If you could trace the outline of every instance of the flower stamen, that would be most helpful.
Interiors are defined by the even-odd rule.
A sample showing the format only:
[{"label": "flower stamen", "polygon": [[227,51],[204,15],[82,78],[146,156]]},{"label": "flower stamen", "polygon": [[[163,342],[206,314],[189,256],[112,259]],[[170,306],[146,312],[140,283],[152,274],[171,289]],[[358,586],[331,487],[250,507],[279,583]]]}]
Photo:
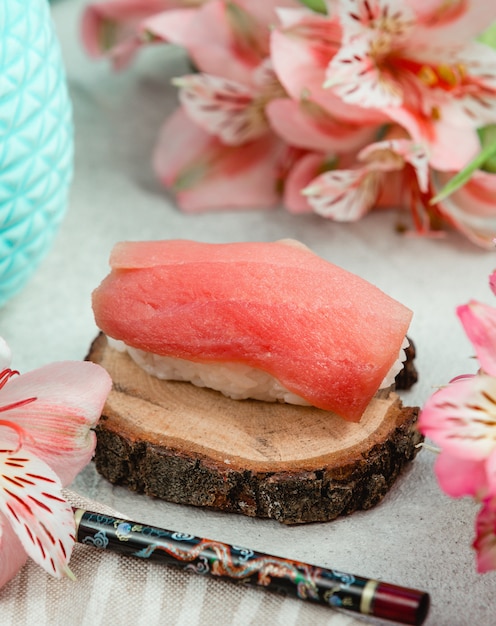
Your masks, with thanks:
[{"label": "flower stamen", "polygon": [[8,368],[3,370],[0,373],[0,389],[6,384],[9,379],[15,375],[19,375],[19,372],[16,370],[12,370]]},{"label": "flower stamen", "polygon": [[0,427],[5,427],[15,431],[18,436],[18,443],[16,448],[12,450],[0,450],[0,453],[5,452],[13,453],[17,453],[21,449],[25,436],[25,432],[23,428],[17,424],[17,423],[5,420],[0,420]]},{"label": "flower stamen", "polygon": [[0,412],[4,412],[7,411],[24,406],[37,400],[37,398],[35,397],[31,397],[23,400],[17,401],[7,405],[1,406],[0,407]]}]

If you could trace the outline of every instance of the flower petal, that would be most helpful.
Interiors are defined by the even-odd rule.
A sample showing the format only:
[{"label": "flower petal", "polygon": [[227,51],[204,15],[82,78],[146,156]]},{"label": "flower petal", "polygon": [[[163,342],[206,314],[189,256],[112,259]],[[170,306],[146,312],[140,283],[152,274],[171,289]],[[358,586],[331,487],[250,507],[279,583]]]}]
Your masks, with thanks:
[{"label": "flower petal", "polygon": [[243,84],[217,76],[205,74],[194,74],[177,79],[173,82],[180,87],[179,99],[189,117],[207,132],[216,136],[224,143],[228,145],[239,145],[263,135],[267,130],[267,124],[262,107],[256,105],[254,91]]},{"label": "flower petal", "polygon": [[0,512],[0,588],[15,576],[27,560],[28,556],[20,540],[14,531],[7,518]]},{"label": "flower petal", "polygon": [[418,20],[426,32],[426,41],[431,41],[434,37],[437,43],[443,44],[470,39],[481,33],[490,24],[496,19],[496,5],[491,2],[470,2],[466,0],[452,0],[448,2],[444,0],[406,0],[415,13]]},{"label": "flower petal", "polygon": [[59,578],[64,574],[72,577],[68,565],[75,539],[75,526],[72,508],[63,498],[59,479],[49,466],[29,451],[23,448],[15,453],[8,451],[0,452],[0,510],[12,526],[28,555],[48,572]]},{"label": "flower petal", "polygon": [[103,406],[112,384],[109,376],[103,368],[93,363],[70,361],[50,364],[22,375],[11,378],[1,391],[0,400],[0,407],[21,402],[29,398],[36,398],[36,400],[8,410],[2,416],[24,429],[26,436],[24,443],[25,448],[44,460],[57,474],[64,485],[70,483],[79,472],[90,460],[95,447],[95,434],[89,430],[95,426],[100,417]]},{"label": "flower petal", "polygon": [[239,82],[249,84],[252,71],[268,55],[269,43],[269,30],[267,26],[260,25],[250,13],[235,3],[218,0],[210,0],[199,8],[187,23],[187,27],[182,30],[182,45],[199,71],[214,75],[221,75],[225,78]]},{"label": "flower petal", "polygon": [[268,208],[277,205],[281,197],[278,188],[280,164],[286,149],[285,144],[270,132],[258,139],[239,146],[226,146],[200,128],[187,117],[183,110],[179,108],[166,122],[162,128],[154,155],[154,168],[162,183],[176,193],[176,199],[179,205],[184,211],[193,212],[251,207],[256,208]]},{"label": "flower petal", "polygon": [[152,39],[159,40],[185,47],[185,43],[188,39],[188,29],[192,20],[195,16],[198,8],[179,8],[175,9],[163,10],[162,12],[153,14],[142,21],[139,28],[140,34],[140,38],[146,40],[147,36]]},{"label": "flower petal", "polygon": [[358,156],[359,160],[368,162],[374,169],[387,172],[403,169],[405,162],[413,166],[416,175],[419,187],[422,192],[426,192],[428,188],[429,178],[429,166],[428,155],[425,147],[421,144],[412,141],[408,139],[390,139],[383,141],[371,144],[362,150]]},{"label": "flower petal", "polygon": [[[406,107],[387,107],[385,113],[403,127],[414,141],[428,146],[429,152],[429,161],[431,166],[441,171],[458,170],[464,167],[480,151],[480,143],[475,129],[450,125],[441,120],[427,116],[422,111]],[[457,150],[453,150],[453,145],[457,145]]]},{"label": "flower petal", "polygon": [[347,103],[364,107],[380,109],[390,107],[400,107],[403,103],[403,89],[393,73],[389,73],[379,67],[373,57],[373,48],[375,41],[373,36],[366,34],[357,37],[342,47],[330,62],[326,72],[325,87],[330,88]]},{"label": "flower petal", "polygon": [[[294,12],[296,19],[273,31],[271,37],[271,59],[278,78],[291,98],[297,102],[308,100],[317,105],[334,118],[353,125],[368,125],[388,122],[388,118],[383,112],[361,106],[356,106],[344,101],[330,89],[325,87],[326,71],[329,63],[341,46],[341,28],[335,16],[321,16],[304,12]],[[287,10],[284,15],[293,13]]]},{"label": "flower petal", "polygon": [[462,378],[452,382],[431,396],[424,405],[419,418],[419,429],[445,451],[451,455],[463,459],[477,461],[486,460],[496,447],[496,378],[482,374],[478,374],[470,378]]},{"label": "flower petal", "polygon": [[314,211],[320,215],[339,221],[356,221],[365,215],[373,206],[378,195],[380,179],[381,176],[365,167],[352,170],[333,170],[320,175],[315,179],[303,191]]},{"label": "flower petal", "polygon": [[432,48],[431,53],[424,50],[416,52],[416,58],[420,63],[425,62],[425,66],[432,65],[441,76],[447,75],[445,79],[448,86],[444,88],[433,86],[426,94],[426,101],[437,107],[443,120],[448,124],[455,126],[474,128],[493,123],[496,115],[496,51],[484,44],[476,42],[469,42],[463,45]]},{"label": "flower petal", "polygon": [[[494,243],[496,235],[496,205],[494,199],[496,195],[496,174],[486,172],[478,170],[473,174],[468,182],[449,196],[441,200],[438,205],[444,217],[476,244],[482,247],[494,250]],[[442,189],[449,179],[449,174],[441,172],[433,172],[432,180],[436,191]]]},{"label": "flower petal", "polygon": [[172,3],[165,0],[109,0],[102,2],[93,2],[86,6],[81,19],[81,34],[83,43],[88,54],[93,57],[108,55],[112,57],[115,69],[121,69],[128,65],[140,44],[138,35],[140,23],[148,17],[165,10]]},{"label": "flower petal", "polygon": [[483,303],[472,300],[467,304],[457,307],[456,311],[467,335],[475,349],[477,357],[483,370],[488,374],[496,377],[496,308],[487,305]]},{"label": "flower petal", "polygon": [[476,537],[473,543],[473,546],[477,553],[477,569],[479,573],[484,573],[496,569],[496,497],[493,496],[486,499],[483,503],[476,520]]},{"label": "flower petal", "polygon": [[378,131],[377,126],[364,123],[353,123],[334,116],[318,104],[304,98],[300,102],[287,98],[277,98],[267,104],[265,111],[271,126],[278,135],[291,145],[310,150],[319,151],[330,153],[356,150],[374,139]]},{"label": "flower petal", "polygon": [[236,3],[255,18],[259,24],[264,24],[270,27],[277,23],[277,17],[280,11],[299,9],[301,9],[301,4],[299,0],[265,0],[262,2],[255,2],[252,0],[236,0]]},{"label": "flower petal", "polygon": [[440,486],[445,493],[452,497],[456,498],[464,496],[469,496],[476,497],[481,494],[485,494],[487,487],[487,480],[485,460],[472,460],[462,459],[445,451],[441,451],[436,460],[435,465],[435,472]]},{"label": "flower petal", "polygon": [[274,29],[271,35],[271,56],[276,71],[281,81],[290,95],[298,101],[304,90],[312,94],[312,99],[315,99],[315,93],[321,91],[325,75],[325,69],[332,58],[339,49],[341,41],[341,27],[337,18],[316,14],[304,9],[279,11],[279,15],[283,23],[281,27]]},{"label": "flower petal", "polygon": [[340,19],[343,26],[345,42],[369,30],[379,34],[382,38],[393,36],[397,38],[403,38],[412,27],[415,21],[415,14],[408,2],[398,2],[394,0],[339,0],[338,11]]},{"label": "flower petal", "polygon": [[284,207],[291,213],[307,213],[312,212],[312,208],[302,191],[323,169],[326,159],[324,154],[309,153],[301,156],[293,165],[290,169],[284,181]]}]

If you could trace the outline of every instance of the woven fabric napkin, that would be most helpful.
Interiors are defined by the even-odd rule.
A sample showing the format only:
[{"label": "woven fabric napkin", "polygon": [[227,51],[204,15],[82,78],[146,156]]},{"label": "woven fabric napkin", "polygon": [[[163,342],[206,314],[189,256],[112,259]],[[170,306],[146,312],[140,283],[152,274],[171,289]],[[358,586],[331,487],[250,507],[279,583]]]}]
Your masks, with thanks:
[{"label": "woven fabric napkin", "polygon": [[[237,626],[252,625],[316,626],[361,626],[368,621],[330,609],[256,589],[190,573],[143,560],[131,558],[77,543],[69,565],[77,578],[76,583],[67,579],[58,580],[51,577],[30,560],[16,577],[0,590],[0,622],[4,624],[65,626],[69,623],[87,626],[118,624],[122,626],[149,626],[160,624],[188,626],[233,624]],[[67,490],[64,494],[73,506],[124,518],[119,512]]]}]

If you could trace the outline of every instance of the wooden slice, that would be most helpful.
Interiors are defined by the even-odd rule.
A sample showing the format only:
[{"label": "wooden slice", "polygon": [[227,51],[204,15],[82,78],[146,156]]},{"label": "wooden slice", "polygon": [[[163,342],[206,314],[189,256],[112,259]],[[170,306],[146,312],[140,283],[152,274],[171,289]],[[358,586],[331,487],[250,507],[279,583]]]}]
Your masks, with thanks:
[{"label": "wooden slice", "polygon": [[247,515],[275,519],[288,524],[331,520],[340,515],[374,506],[383,498],[405,465],[415,457],[421,437],[415,426],[418,415],[418,407],[403,407],[397,394],[390,392],[374,399],[358,424],[345,421],[333,413],[313,408],[246,400],[232,400],[215,391],[199,388],[189,383],[157,380],[140,369],[128,355],[109,347],[105,336],[100,334],[92,344],[88,359],[102,365],[110,374],[114,383],[97,429],[96,468],[109,482],[127,485],[130,489],[173,502],[214,508]]}]

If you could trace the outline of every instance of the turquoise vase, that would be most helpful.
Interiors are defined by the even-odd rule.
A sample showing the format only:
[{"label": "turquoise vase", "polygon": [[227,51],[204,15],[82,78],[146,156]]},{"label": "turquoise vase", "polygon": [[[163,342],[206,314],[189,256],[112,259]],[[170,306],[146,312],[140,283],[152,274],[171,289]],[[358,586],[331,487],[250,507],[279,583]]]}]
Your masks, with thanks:
[{"label": "turquoise vase", "polygon": [[53,25],[47,0],[0,0],[0,306],[22,289],[51,246],[66,209],[73,167],[73,141],[72,112],[60,48]]}]

